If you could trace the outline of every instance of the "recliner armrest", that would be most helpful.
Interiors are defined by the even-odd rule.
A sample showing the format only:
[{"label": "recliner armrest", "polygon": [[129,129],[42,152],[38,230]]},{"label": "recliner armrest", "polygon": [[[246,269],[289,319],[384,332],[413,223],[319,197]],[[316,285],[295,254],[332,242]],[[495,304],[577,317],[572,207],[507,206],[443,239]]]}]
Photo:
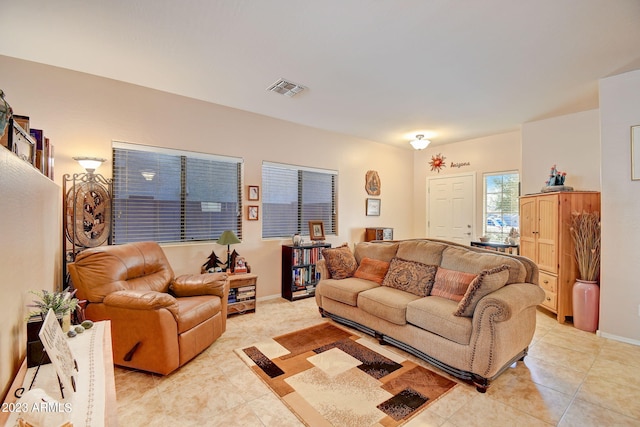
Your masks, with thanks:
[{"label": "recliner armrest", "polygon": [[167,293],[163,293],[147,290],[123,290],[110,293],[104,298],[103,303],[108,306],[138,310],[155,310],[163,308],[168,309],[176,318],[179,310],[178,305],[174,297]]},{"label": "recliner armrest", "polygon": [[206,274],[190,274],[182,275],[174,279],[169,288],[172,293],[178,297],[186,297],[204,295],[216,295],[221,298],[225,298],[225,290],[228,277],[226,273],[208,273]]}]

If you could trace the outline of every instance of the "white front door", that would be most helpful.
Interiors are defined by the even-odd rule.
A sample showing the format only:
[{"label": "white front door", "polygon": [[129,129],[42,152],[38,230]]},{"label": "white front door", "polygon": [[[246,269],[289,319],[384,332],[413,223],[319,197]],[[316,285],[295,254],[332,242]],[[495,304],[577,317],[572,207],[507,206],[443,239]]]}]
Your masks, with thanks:
[{"label": "white front door", "polygon": [[427,179],[427,233],[429,237],[446,240],[468,245],[474,236],[475,200],[475,174],[465,174],[430,178]]}]

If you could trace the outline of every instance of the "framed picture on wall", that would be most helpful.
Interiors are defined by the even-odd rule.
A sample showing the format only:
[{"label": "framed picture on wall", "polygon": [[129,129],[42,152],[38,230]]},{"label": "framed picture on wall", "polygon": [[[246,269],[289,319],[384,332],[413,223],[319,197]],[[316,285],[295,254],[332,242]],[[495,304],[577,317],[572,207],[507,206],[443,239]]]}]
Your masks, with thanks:
[{"label": "framed picture on wall", "polygon": [[381,200],[382,199],[372,198],[367,198],[366,201],[366,215],[369,216],[380,216]]},{"label": "framed picture on wall", "polygon": [[259,199],[259,186],[248,186],[248,200],[253,201],[258,201]]},{"label": "framed picture on wall", "polygon": [[259,218],[259,207],[254,205],[250,205],[252,206],[248,206],[247,215],[248,220],[258,220]]}]

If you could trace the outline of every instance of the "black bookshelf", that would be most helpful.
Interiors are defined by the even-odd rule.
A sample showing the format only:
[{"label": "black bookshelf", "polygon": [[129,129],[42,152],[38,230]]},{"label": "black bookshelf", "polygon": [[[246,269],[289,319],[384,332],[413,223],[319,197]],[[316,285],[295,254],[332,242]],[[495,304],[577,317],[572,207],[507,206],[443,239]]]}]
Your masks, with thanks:
[{"label": "black bookshelf", "polygon": [[320,277],[320,274],[316,267],[316,263],[322,258],[322,249],[331,247],[331,244],[321,243],[323,244],[303,245],[299,246],[287,245],[282,245],[282,297],[291,301],[311,297],[315,295],[315,287]]}]

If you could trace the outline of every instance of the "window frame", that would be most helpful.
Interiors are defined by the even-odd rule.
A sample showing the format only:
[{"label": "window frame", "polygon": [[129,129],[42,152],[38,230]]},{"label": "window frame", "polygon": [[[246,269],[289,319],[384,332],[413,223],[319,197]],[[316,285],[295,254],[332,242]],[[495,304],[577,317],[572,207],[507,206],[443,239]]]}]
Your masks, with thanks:
[{"label": "window frame", "polygon": [[[338,230],[338,209],[337,205],[338,197],[337,191],[339,174],[337,170],[324,169],[267,161],[262,162],[262,239],[278,239],[289,238],[296,234],[303,236],[310,236],[309,225],[309,220],[323,220],[325,236],[337,236]],[[274,230],[279,225],[275,224],[270,225],[271,215],[277,215],[271,209],[270,204],[277,204],[272,202],[271,185],[270,181],[277,181],[275,177],[266,177],[264,172],[268,172],[269,168],[280,169],[296,175],[287,189],[290,196],[289,203],[296,203],[296,214],[288,217],[294,228],[288,231]],[[306,185],[311,187],[314,175],[317,179],[322,176],[331,176],[330,191],[330,206],[328,215],[310,216],[307,209],[311,204],[305,203],[305,198],[319,196],[320,192],[308,193],[303,192]]]},{"label": "window frame", "polygon": [[[243,171],[244,163],[243,158],[167,148],[116,141],[112,141],[113,180],[112,207],[112,224],[111,237],[113,244],[150,240],[165,244],[179,244],[216,241],[224,229],[230,229],[242,240],[243,184]],[[137,180],[137,173],[131,171],[129,165],[119,166],[130,152],[141,153],[149,153],[159,159],[161,155],[176,157],[175,165],[179,164],[179,176],[175,168],[169,182],[172,189],[180,193],[164,201],[159,187],[145,192],[129,182],[134,175]],[[160,237],[151,236],[154,232],[136,234],[120,231],[121,227],[131,227],[126,218],[121,220],[124,225],[118,226],[119,212],[125,212],[125,216],[135,214],[135,208],[127,209],[127,204],[136,197],[148,199],[155,202],[153,206],[161,219],[152,219],[148,223]],[[228,187],[223,194],[231,197],[230,201],[220,200],[202,200],[202,195],[210,196],[211,192],[196,192],[189,189],[189,175],[199,185],[205,183],[220,185],[220,178],[233,177],[224,184]],[[180,230],[169,232],[174,235],[164,239],[169,229],[168,223],[162,224],[163,203],[167,205],[173,213],[173,222]],[[217,230],[213,212],[222,213],[223,225]],[[220,172],[216,174],[215,163],[225,163],[226,174]],[[228,210],[217,210],[229,203],[236,213]],[[163,160],[158,160],[157,167],[171,158],[167,157]],[[193,208],[199,204],[201,210],[197,212]],[[153,164],[157,159],[151,159],[149,163]],[[179,214],[179,225],[175,218]],[[125,180],[124,184],[119,183],[120,179]],[[210,167],[206,162],[213,162]]]},{"label": "window frame", "polygon": [[[483,173],[483,197],[482,220],[482,225],[483,235],[491,237],[493,241],[503,243],[508,236],[511,228],[515,228],[519,233],[519,199],[521,191],[520,172],[517,170],[507,170],[509,171],[491,172],[487,172]],[[515,207],[508,211],[503,209],[489,211],[489,194],[500,194],[500,200],[504,199],[505,191],[505,182],[500,183],[501,191],[497,192],[488,193],[488,178],[497,176],[515,176],[517,181],[516,190],[516,194],[511,196],[512,206]],[[488,223],[490,219],[495,221],[495,217],[499,217],[501,231],[490,230]],[[508,225],[505,219],[506,215],[512,216]],[[517,219],[518,223],[514,226],[514,214]]]}]

